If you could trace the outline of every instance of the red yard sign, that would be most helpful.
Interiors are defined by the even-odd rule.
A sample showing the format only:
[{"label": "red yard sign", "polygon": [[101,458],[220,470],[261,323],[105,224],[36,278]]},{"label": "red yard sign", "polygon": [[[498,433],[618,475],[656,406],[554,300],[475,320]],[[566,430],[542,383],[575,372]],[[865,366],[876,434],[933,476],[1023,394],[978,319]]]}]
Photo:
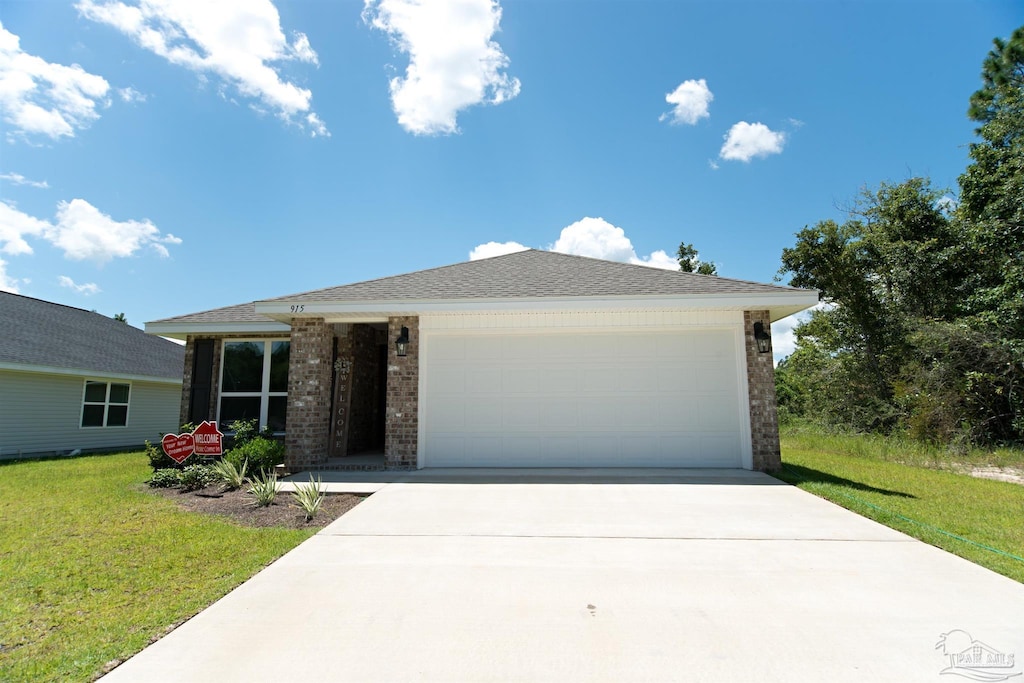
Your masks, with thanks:
[{"label": "red yard sign", "polygon": [[164,453],[174,461],[179,464],[192,455],[195,450],[194,436],[190,433],[180,434],[181,435],[168,434],[163,437],[161,443]]},{"label": "red yard sign", "polygon": [[219,431],[215,422],[204,421],[196,428],[192,434],[194,438],[195,448],[195,454],[203,456],[217,456],[222,455],[222,448],[223,434]]}]

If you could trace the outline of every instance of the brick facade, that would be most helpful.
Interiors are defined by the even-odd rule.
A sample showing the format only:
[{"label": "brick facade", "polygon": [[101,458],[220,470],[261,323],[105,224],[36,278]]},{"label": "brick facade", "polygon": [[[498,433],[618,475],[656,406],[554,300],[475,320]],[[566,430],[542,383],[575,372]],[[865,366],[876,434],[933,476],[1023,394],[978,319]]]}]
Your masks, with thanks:
[{"label": "brick facade", "polygon": [[[419,318],[414,316],[388,318],[388,360],[386,386],[385,445],[386,466],[396,468],[413,468],[417,467],[418,441],[418,392],[419,370]],[[406,357],[397,357],[394,341],[400,335],[403,325],[409,329],[410,340]]]},{"label": "brick facade", "polygon": [[743,319],[753,459],[753,469],[761,471],[775,471],[781,468],[781,461],[774,374],[773,356],[770,345],[768,353],[759,353],[753,334],[753,324],[759,320],[763,323],[766,331],[770,330],[769,312],[765,310],[758,311],[745,311]]},{"label": "brick facade", "polygon": [[293,318],[291,322],[291,336],[288,386],[286,449],[286,467],[292,471],[314,468],[326,462],[329,442],[334,330],[321,318]]}]

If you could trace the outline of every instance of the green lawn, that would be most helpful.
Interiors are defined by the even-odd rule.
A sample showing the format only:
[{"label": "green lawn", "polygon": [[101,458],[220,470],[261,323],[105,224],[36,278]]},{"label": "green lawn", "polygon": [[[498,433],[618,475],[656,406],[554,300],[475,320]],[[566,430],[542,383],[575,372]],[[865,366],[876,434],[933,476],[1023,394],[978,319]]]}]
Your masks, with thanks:
[{"label": "green lawn", "polygon": [[1024,485],[973,478],[950,470],[966,464],[1023,465],[1024,457],[1018,452],[1004,451],[987,461],[978,451],[960,458],[922,450],[917,452],[901,451],[899,443],[852,435],[815,437],[805,432],[784,429],[782,435],[783,470],[777,477],[851,510],[1024,583]]},{"label": "green lawn", "polygon": [[195,614],[314,533],[303,530],[243,528],[215,517],[181,512],[172,501],[146,493],[141,485],[150,475],[144,454],[135,453],[0,465],[0,681],[89,681],[110,660],[127,658],[169,627]]}]

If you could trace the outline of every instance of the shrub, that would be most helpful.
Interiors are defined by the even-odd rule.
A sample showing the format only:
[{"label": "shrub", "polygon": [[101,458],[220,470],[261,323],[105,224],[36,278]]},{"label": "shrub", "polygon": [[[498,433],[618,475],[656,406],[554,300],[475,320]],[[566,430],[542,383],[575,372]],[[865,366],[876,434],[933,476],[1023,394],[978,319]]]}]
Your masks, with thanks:
[{"label": "shrub", "polygon": [[238,448],[258,437],[259,434],[257,426],[257,420],[253,419],[249,420],[234,420],[228,427],[231,432],[234,432],[233,441],[233,447]]},{"label": "shrub", "polygon": [[247,471],[248,461],[244,459],[239,468],[232,462],[226,459],[223,459],[214,463],[210,468],[222,484],[223,483],[225,490],[235,490],[241,488],[245,481],[245,476]]},{"label": "shrub", "polygon": [[218,480],[216,473],[208,466],[195,464],[185,467],[181,472],[181,485],[183,491],[191,491],[204,488]]},{"label": "shrub", "polygon": [[150,466],[155,473],[160,470],[167,469],[179,469],[179,465],[163,452],[162,448],[158,445],[155,445],[146,439],[144,451],[149,461]]},{"label": "shrub", "polygon": [[296,484],[295,489],[292,495],[296,502],[298,507],[303,510],[307,522],[314,518],[322,505],[326,493],[322,489],[322,482],[319,476],[315,482],[311,473],[309,484]]},{"label": "shrub", "polygon": [[243,463],[247,461],[250,471],[254,473],[269,471],[279,464],[283,463],[285,450],[284,445],[274,440],[261,436],[257,436],[239,446],[236,446],[225,454],[224,459],[230,462],[237,468],[241,468]]},{"label": "shrub", "polygon": [[152,476],[148,483],[149,487],[160,488],[175,488],[180,486],[182,482],[182,471],[172,468],[161,468],[154,471]]},{"label": "shrub", "polygon": [[276,496],[280,489],[276,474],[272,473],[263,472],[250,479],[250,488],[248,492],[256,497],[253,504],[258,507],[266,507],[272,504]]}]

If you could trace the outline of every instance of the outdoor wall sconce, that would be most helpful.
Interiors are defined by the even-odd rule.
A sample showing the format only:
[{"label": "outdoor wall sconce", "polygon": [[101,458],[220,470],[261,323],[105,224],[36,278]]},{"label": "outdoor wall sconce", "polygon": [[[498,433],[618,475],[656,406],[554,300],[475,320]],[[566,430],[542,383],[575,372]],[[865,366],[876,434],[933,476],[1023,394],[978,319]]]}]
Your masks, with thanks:
[{"label": "outdoor wall sconce", "polygon": [[769,351],[770,339],[770,334],[765,331],[763,322],[760,321],[756,321],[753,326],[753,332],[759,353],[766,353]]},{"label": "outdoor wall sconce", "polygon": [[407,353],[409,341],[409,331],[407,327],[402,326],[400,336],[395,340],[396,354],[399,357],[405,357]]}]

